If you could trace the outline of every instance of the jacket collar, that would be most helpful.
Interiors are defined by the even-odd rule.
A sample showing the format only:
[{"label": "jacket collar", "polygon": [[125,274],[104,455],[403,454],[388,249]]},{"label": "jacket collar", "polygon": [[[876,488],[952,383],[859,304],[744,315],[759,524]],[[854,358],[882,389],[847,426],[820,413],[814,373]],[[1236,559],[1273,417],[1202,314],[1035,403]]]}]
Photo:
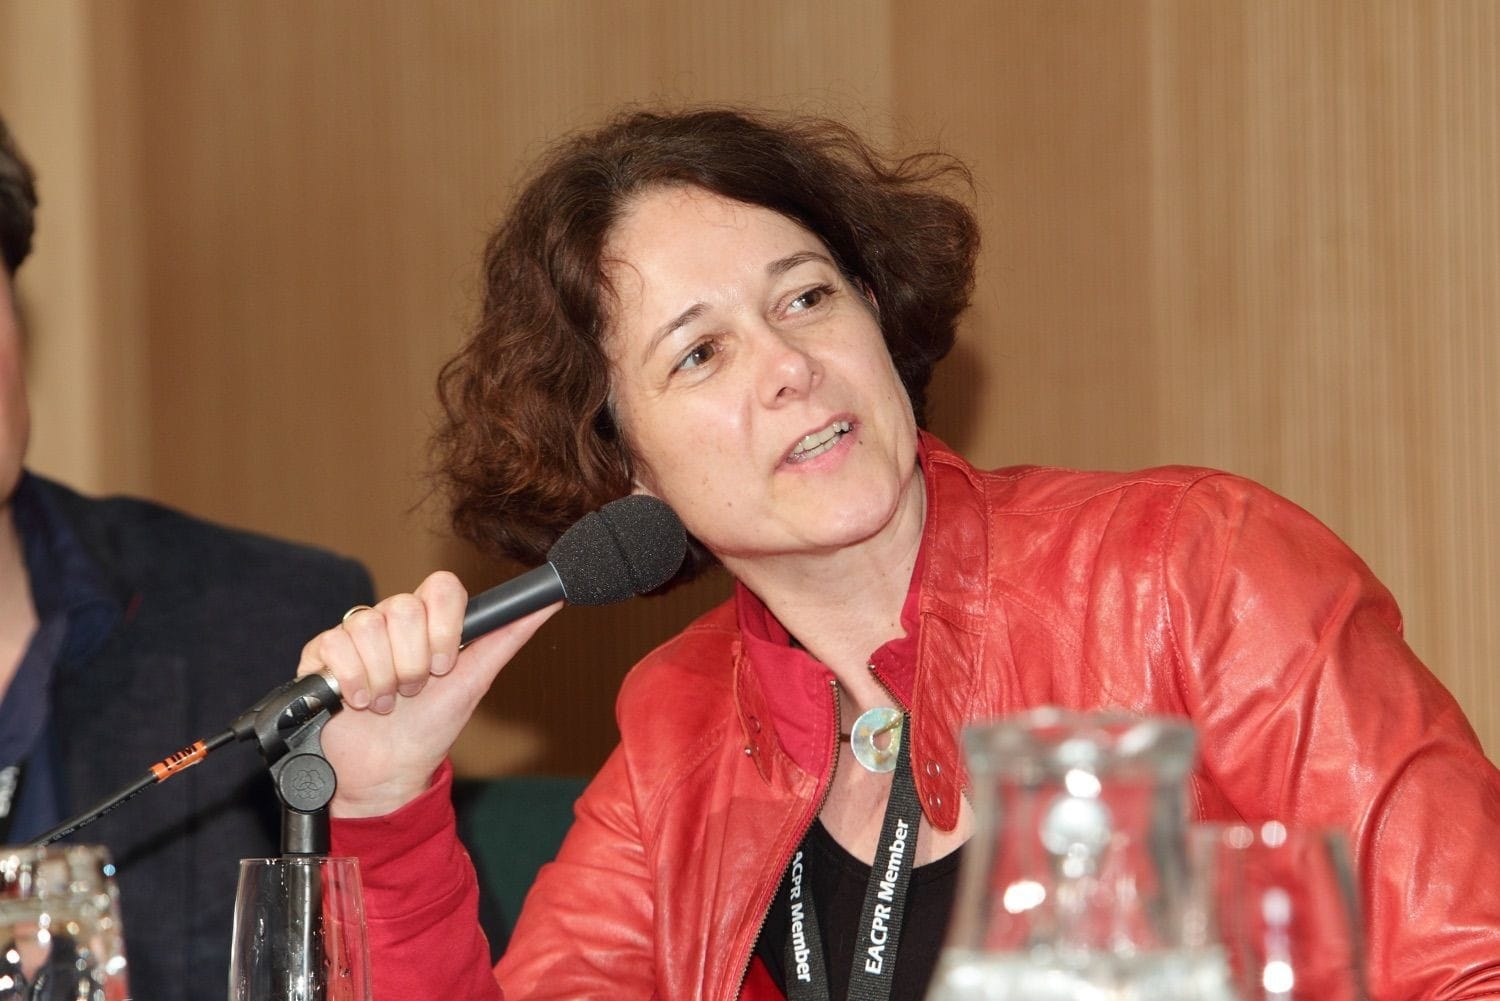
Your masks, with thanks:
[{"label": "jacket collar", "polygon": [[[902,618],[907,635],[883,646],[871,657],[878,677],[913,714],[914,754],[925,755],[918,777],[930,759],[937,768],[927,776],[947,774],[945,801],[956,811],[955,777],[961,774],[956,734],[960,719],[925,719],[923,688],[926,683],[967,687],[968,663],[933,665],[923,653],[930,645],[926,634],[935,621],[941,630],[953,625],[960,634],[978,630],[987,616],[989,559],[984,487],[976,470],[929,433],[919,435],[918,458],[923,467],[927,506],[920,552]],[[734,602],[742,640],[736,658],[738,703],[748,751],[768,778],[772,766],[766,755],[769,740],[801,771],[819,777],[829,772],[836,733],[836,716],[830,686],[832,672],[808,654],[792,645],[787,632],[753,593],[737,583]],[[938,822],[928,798],[929,814]]]}]

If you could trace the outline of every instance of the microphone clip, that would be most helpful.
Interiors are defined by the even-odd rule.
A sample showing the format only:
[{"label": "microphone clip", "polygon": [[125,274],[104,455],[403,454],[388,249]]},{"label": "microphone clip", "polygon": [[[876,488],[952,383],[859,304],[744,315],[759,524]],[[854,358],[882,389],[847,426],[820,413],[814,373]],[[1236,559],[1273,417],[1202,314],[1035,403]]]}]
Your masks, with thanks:
[{"label": "microphone clip", "polygon": [[328,806],[336,790],[337,778],[321,747],[321,732],[333,713],[342,709],[335,681],[325,675],[314,674],[293,680],[270,693],[230,724],[237,740],[254,738],[268,767],[283,808],[281,842],[283,856],[327,855],[330,845]]}]

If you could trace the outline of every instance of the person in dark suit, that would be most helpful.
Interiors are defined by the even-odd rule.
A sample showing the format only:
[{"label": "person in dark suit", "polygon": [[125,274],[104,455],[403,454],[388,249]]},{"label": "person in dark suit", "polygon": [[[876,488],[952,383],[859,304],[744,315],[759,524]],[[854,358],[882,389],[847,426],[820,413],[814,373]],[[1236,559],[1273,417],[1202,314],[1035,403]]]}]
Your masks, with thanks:
[{"label": "person in dark suit", "polygon": [[[345,608],[372,600],[370,577],[359,563],[322,551],[211,524],[147,501],[127,498],[90,499],[24,469],[29,417],[12,281],[31,247],[37,201],[32,173],[0,119],[0,243],[5,265],[0,288],[0,809],[0,843],[23,844],[143,775],[150,764],[195,739],[215,733],[289,675],[306,637],[336,621]],[[132,995],[150,1001],[191,1001],[224,996],[238,860],[278,853],[279,807],[263,762],[250,746],[236,745],[112,813],[71,839],[107,845],[117,866]]]}]

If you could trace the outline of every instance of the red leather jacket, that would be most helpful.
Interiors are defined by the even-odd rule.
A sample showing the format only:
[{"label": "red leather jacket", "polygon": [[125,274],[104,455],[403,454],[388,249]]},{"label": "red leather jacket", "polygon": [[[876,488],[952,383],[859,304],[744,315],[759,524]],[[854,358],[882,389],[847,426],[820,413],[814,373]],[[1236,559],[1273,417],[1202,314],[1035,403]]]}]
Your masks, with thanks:
[{"label": "red leather jacket", "polygon": [[[1023,467],[986,474],[927,437],[922,444],[928,507],[918,599],[915,676],[881,675],[912,712],[912,756],[919,796],[933,825],[951,830],[966,780],[957,733],[967,723],[1046,704],[1188,716],[1201,733],[1201,763],[1192,778],[1191,803],[1199,819],[1280,819],[1294,825],[1333,825],[1348,831],[1363,891],[1371,990],[1380,999],[1500,997],[1500,780],[1453,699],[1404,645],[1396,604],[1361,561],[1305,511],[1241,478],[1176,467],[1121,476]],[[711,612],[645,658],[626,680],[617,705],[622,741],[577,805],[577,820],[554,863],[542,870],[495,977],[513,998],[735,999],[768,989],[751,951],[784,867],[813,818],[832,770],[835,718],[827,677],[815,669],[767,684],[754,667],[732,602]],[[454,835],[444,775],[425,796],[387,818],[335,823],[335,851],[362,857],[378,997],[498,998],[474,917],[474,875]],[[742,594],[740,614],[759,605]]]}]

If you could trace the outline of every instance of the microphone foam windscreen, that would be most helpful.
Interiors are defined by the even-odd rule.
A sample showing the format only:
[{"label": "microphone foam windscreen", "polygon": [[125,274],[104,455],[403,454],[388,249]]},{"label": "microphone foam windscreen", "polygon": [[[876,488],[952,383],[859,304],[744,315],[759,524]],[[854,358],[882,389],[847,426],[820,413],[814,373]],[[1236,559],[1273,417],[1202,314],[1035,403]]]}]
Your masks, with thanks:
[{"label": "microphone foam windscreen", "polygon": [[620,601],[662,586],[678,572],[686,555],[686,534],[683,525],[668,505],[656,498],[644,495],[629,495],[612,502],[574,523],[548,551],[548,562],[554,565],[569,604],[602,605]]}]

